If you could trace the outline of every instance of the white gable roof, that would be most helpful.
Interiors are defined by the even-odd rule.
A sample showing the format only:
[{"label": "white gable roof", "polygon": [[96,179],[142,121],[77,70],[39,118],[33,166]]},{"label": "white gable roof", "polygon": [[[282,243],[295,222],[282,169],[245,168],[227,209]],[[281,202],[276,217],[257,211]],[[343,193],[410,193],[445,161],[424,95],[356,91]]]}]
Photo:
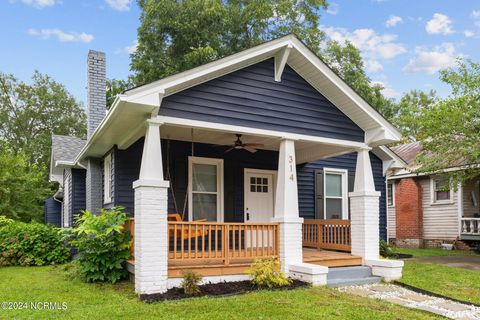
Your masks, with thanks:
[{"label": "white gable roof", "polygon": [[162,97],[171,95],[183,90],[267,59],[275,57],[277,66],[284,57],[287,64],[337,107],[362,129],[366,132],[366,142],[376,145],[399,140],[401,136],[400,132],[366,102],[318,57],[293,35],[289,35],[246,50],[187,71],[176,74],[137,88],[126,91],[124,99],[130,102],[142,104],[159,105]]}]

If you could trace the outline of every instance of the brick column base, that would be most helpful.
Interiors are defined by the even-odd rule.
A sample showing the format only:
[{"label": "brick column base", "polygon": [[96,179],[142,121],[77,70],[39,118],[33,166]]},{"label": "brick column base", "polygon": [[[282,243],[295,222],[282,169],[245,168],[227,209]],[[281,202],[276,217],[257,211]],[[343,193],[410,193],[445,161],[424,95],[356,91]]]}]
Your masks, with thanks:
[{"label": "brick column base", "polygon": [[279,246],[280,244],[280,256],[281,268],[283,272],[288,273],[289,271],[289,265],[294,264],[303,263],[302,238],[302,230],[303,218],[273,218],[271,222],[279,223],[280,233]]},{"label": "brick column base", "polygon": [[353,192],[349,193],[350,198],[351,210],[351,252],[353,255],[362,256],[364,264],[366,260],[375,260],[379,258],[379,202],[380,192],[372,191],[368,192]]},{"label": "brick column base", "polygon": [[141,296],[158,293],[162,293],[167,291],[168,276],[168,224],[167,220],[168,194],[169,181],[147,181],[139,180],[134,182],[133,188],[135,189],[135,292]]}]

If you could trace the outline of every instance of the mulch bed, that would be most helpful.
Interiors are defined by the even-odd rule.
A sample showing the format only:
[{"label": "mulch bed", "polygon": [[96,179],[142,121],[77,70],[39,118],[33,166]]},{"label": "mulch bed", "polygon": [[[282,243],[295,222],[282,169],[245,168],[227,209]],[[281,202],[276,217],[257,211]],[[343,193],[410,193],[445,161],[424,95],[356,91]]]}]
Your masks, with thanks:
[{"label": "mulch bed", "polygon": [[140,295],[140,300],[149,303],[170,300],[178,300],[196,297],[220,297],[244,294],[244,293],[262,290],[289,290],[309,286],[308,283],[297,280],[292,280],[292,283],[288,286],[270,289],[253,285],[251,281],[245,280],[246,281],[241,281],[217,283],[214,284],[210,283],[198,286],[201,292],[195,296],[185,294],[183,288],[174,287],[170,289],[166,292],[161,294],[156,294]]},{"label": "mulch bed", "polygon": [[413,256],[414,255],[410,254],[395,253],[390,255],[389,254],[388,258],[399,259],[406,259],[413,258]]}]

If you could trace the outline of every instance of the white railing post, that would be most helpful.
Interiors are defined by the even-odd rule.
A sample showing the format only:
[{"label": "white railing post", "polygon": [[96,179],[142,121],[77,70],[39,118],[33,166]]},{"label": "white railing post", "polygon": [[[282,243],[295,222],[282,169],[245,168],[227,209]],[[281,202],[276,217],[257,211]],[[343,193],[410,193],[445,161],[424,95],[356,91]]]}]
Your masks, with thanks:
[{"label": "white railing post", "polygon": [[275,200],[274,216],[273,221],[279,223],[280,233],[280,258],[282,271],[287,272],[290,264],[303,262],[302,241],[302,228],[303,218],[299,217],[297,182],[295,152],[295,144],[293,140],[287,139],[283,139],[280,143],[278,171]]},{"label": "white railing post", "polygon": [[168,226],[167,221],[168,195],[169,182],[164,180],[163,175],[162,158],[160,134],[160,124],[148,121],[143,150],[139,179],[132,184],[135,191],[135,292],[141,296],[167,291],[168,273]]}]

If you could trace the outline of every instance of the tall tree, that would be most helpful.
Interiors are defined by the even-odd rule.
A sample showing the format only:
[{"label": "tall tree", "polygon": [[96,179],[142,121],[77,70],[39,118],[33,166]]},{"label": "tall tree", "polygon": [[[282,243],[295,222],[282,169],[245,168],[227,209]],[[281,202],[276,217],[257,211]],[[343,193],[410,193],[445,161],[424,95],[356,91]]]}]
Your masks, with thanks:
[{"label": "tall tree", "polygon": [[48,181],[45,178],[45,169],[36,164],[30,163],[30,157],[18,151],[14,152],[6,143],[0,141],[0,214],[13,219],[29,222],[33,220],[40,221],[43,213],[43,201],[51,191]]},{"label": "tall tree", "polygon": [[440,71],[440,79],[451,87],[451,94],[446,98],[439,101],[428,108],[422,110],[419,121],[421,123],[420,132],[422,136],[422,142],[425,150],[418,159],[422,166],[420,171],[431,172],[461,165],[470,165],[467,169],[449,173],[455,182],[467,181],[480,176],[480,131],[480,64],[469,60],[458,60],[456,67]]},{"label": "tall tree", "polygon": [[424,138],[422,132],[422,120],[421,116],[423,112],[434,107],[434,106],[439,100],[434,91],[425,92],[417,90],[413,90],[404,94],[398,103],[398,115],[392,119],[394,123],[402,132],[405,138],[409,140],[420,140]]},{"label": "tall tree", "polygon": [[161,78],[214,60],[290,33],[295,33],[317,53],[324,36],[318,25],[320,9],[328,8],[325,0],[188,0],[181,1],[173,0],[137,0],[141,10],[141,25],[138,30],[138,50],[133,54],[131,67],[135,74],[135,84],[144,84]]},{"label": "tall tree", "polygon": [[0,138],[8,143],[12,149],[29,156],[30,162],[37,164],[39,168],[48,168],[51,148],[51,134],[57,134],[70,135],[82,137],[86,132],[86,115],[82,107],[66,89],[66,88],[48,76],[35,71],[32,77],[32,83],[28,84],[20,81],[12,75],[0,73],[0,130]]}]

